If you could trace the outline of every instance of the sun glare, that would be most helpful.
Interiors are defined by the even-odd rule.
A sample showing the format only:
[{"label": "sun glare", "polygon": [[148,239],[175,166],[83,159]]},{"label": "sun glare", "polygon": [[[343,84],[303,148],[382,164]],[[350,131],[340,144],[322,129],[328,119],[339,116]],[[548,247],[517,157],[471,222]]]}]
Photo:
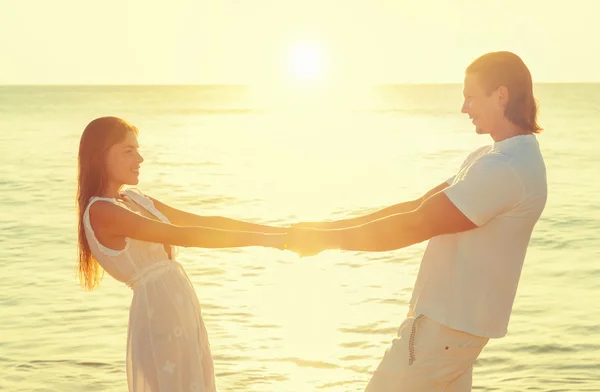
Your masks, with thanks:
[{"label": "sun glare", "polygon": [[288,64],[288,71],[292,81],[295,82],[307,83],[320,81],[324,77],[325,65],[323,51],[318,45],[305,43],[303,44],[297,44],[291,47],[290,47],[287,58]]}]

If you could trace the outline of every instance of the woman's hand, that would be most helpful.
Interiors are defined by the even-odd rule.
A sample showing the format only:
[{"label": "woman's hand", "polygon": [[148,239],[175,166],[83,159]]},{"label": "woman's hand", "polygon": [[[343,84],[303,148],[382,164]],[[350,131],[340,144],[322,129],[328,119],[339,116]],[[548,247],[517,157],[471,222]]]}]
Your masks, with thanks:
[{"label": "woman's hand", "polygon": [[328,231],[315,229],[294,227],[290,227],[287,236],[287,248],[298,254],[302,257],[313,256],[327,249],[327,240],[329,233]]}]

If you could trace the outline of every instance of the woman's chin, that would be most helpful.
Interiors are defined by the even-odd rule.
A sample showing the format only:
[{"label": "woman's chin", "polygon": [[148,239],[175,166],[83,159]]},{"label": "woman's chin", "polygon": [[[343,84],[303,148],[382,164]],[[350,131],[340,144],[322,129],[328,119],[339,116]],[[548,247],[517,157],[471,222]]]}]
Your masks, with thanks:
[{"label": "woman's chin", "polygon": [[126,181],[123,183],[126,185],[135,186],[133,185],[138,185],[139,181],[139,177],[137,176],[130,178]]}]

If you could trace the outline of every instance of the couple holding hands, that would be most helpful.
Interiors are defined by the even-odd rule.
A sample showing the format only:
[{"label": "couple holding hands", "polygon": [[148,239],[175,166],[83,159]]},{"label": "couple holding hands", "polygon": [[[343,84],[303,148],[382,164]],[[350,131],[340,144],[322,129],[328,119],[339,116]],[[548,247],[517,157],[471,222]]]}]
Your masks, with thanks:
[{"label": "couple holding hands", "polygon": [[200,216],[173,208],[126,185],[137,186],[142,157],[138,150],[138,128],[118,117],[99,117],[87,125],[80,140],[78,160],[79,277],[89,291],[97,286],[104,271],[133,290],[129,316],[126,358],[129,392],[217,392],[213,359],[197,296],[183,267],[175,260],[174,247],[224,248],[258,246],[287,249],[306,257],[330,249],[372,252],[391,251],[429,240],[414,287],[408,313],[368,384],[365,392],[465,392],[471,390],[473,364],[490,338],[502,338],[506,333],[527,248],[534,228],[545,206],[547,193],[545,165],[536,136],[541,130],[536,121],[537,104],[533,96],[531,74],[520,58],[511,52],[492,52],[479,57],[465,70],[463,111],[472,120],[478,134],[488,134],[494,141],[469,153],[456,174],[414,200],[396,204],[364,216],[331,222],[299,223],[286,228],[250,223],[217,216]]}]

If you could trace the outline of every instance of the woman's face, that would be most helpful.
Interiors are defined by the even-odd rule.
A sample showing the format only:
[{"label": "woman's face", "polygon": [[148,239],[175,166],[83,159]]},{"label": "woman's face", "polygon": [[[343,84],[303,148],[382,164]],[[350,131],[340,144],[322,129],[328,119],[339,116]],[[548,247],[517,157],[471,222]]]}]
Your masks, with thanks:
[{"label": "woman's face", "polygon": [[106,168],[109,181],[121,185],[137,185],[139,181],[139,173],[140,165],[144,160],[139,151],[139,146],[136,135],[132,131],[128,131],[122,141],[110,147],[107,153],[106,160]]}]

